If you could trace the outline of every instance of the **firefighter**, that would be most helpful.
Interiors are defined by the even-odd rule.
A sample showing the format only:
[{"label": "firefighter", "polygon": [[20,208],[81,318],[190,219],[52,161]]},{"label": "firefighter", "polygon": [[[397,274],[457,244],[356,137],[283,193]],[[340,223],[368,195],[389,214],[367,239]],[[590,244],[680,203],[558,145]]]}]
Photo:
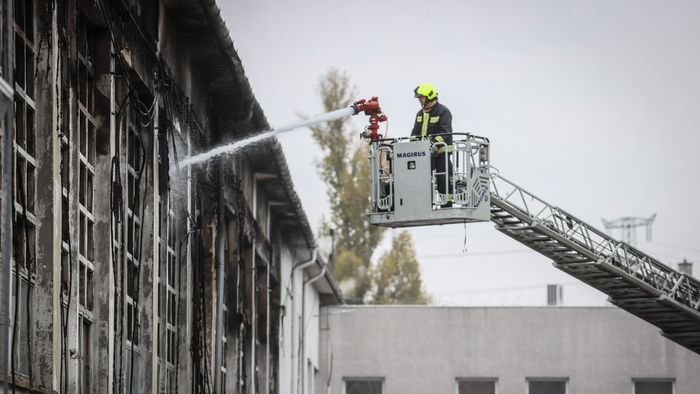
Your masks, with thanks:
[{"label": "firefighter", "polygon": [[[430,138],[433,143],[445,143],[446,145],[438,144],[437,149],[433,149],[431,156],[431,164],[433,169],[438,173],[443,173],[437,176],[437,188],[439,193],[444,194],[449,194],[449,201],[441,207],[448,207],[452,206],[452,164],[449,155],[452,145],[452,115],[448,108],[442,104],[438,102],[438,94],[433,84],[427,83],[423,83],[414,89],[415,97],[419,100],[421,107],[416,116],[415,123],[411,133],[411,137]],[[445,179],[446,165],[449,178]]]}]

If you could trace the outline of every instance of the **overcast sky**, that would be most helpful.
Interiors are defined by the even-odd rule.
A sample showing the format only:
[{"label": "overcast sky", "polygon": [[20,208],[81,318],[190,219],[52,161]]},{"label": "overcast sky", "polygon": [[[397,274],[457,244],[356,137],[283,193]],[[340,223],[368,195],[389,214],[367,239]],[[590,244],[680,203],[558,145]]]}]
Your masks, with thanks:
[{"label": "overcast sky", "polygon": [[[377,95],[390,119],[389,136],[409,135],[418,104],[411,91],[421,82],[434,82],[442,102],[452,110],[454,130],[490,137],[493,164],[509,180],[601,229],[601,218],[612,219],[623,216],[647,217],[657,213],[652,242],[645,242],[643,229],[638,232],[638,247],[673,267],[685,257],[696,263],[696,277],[700,267],[700,153],[700,1],[585,0],[573,1],[414,1],[400,0],[365,2],[326,0],[272,1],[218,1],[255,94],[273,128],[298,121],[297,113],[317,114],[323,111],[317,93],[318,77],[332,66],[348,72],[357,89],[357,99]],[[497,232],[490,223],[467,226],[467,253],[462,253],[465,233],[461,225],[412,229],[425,285],[439,305],[543,305],[546,283],[563,283],[565,305],[603,305],[605,297],[551,266],[551,261]],[[324,186],[314,168],[320,152],[306,129],[280,136],[296,188],[314,230],[329,211]],[[367,118],[354,119],[359,134]],[[384,236],[388,243],[393,230]]]}]

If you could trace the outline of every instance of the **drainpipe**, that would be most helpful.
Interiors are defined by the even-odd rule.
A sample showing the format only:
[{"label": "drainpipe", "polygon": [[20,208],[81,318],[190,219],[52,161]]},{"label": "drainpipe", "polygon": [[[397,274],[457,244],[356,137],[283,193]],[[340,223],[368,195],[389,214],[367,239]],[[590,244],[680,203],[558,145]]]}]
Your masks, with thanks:
[{"label": "drainpipe", "polygon": [[13,35],[12,31],[13,19],[12,0],[3,0],[2,15],[3,19],[1,23],[4,29],[3,36],[3,68],[9,91],[1,93],[6,95],[8,102],[4,109],[5,128],[4,126],[2,179],[3,189],[2,212],[2,271],[0,271],[0,383],[1,393],[7,393],[6,377],[8,376],[9,346],[9,332],[10,316],[9,312],[10,288],[10,279],[12,275],[11,261],[12,257],[12,232],[14,193],[13,188],[13,147],[14,131],[12,126],[13,112],[12,108],[14,77],[12,70],[13,58]]},{"label": "drainpipe", "polygon": [[295,353],[293,343],[294,345],[295,331],[295,303],[294,299],[295,291],[295,276],[294,274],[297,269],[303,269],[315,263],[318,249],[314,248],[311,255],[310,259],[293,264],[291,275],[292,295],[291,312],[290,316],[291,322],[291,337],[290,337],[292,361],[290,371],[290,394],[294,393],[294,377]]},{"label": "drainpipe", "polygon": [[[115,301],[116,297],[116,277],[115,264],[121,264],[114,260],[114,253],[110,252],[108,279],[109,284],[108,295],[109,304],[108,311],[108,332],[111,334],[108,343],[108,394],[113,394],[114,390],[115,370],[114,366],[115,360],[115,340],[113,335],[116,331]],[[114,46],[110,42],[110,64],[109,68],[110,104],[110,115],[109,128],[110,150],[109,155],[111,161],[115,157],[117,150],[117,117],[116,88],[116,57]],[[114,249],[114,241],[110,230],[110,251]],[[112,200],[109,204],[111,208],[114,201]],[[112,219],[110,217],[110,226],[112,226]],[[114,179],[110,179],[109,182],[114,182]],[[114,163],[110,163],[111,168]],[[110,199],[114,197],[110,194]],[[116,171],[120,171],[117,167]]]},{"label": "drainpipe", "polygon": [[327,264],[323,264],[322,269],[320,273],[304,281],[302,289],[302,308],[301,319],[302,323],[301,328],[301,341],[300,345],[302,350],[302,359],[301,384],[302,392],[304,391],[305,383],[305,377],[306,375],[304,369],[307,364],[306,362],[305,341],[306,326],[305,307],[305,290],[308,284],[310,284],[316,281],[324,276],[327,270]]},{"label": "drainpipe", "polygon": [[[160,103],[155,101],[153,113],[153,138],[154,142],[152,148],[153,183],[155,186],[153,189],[153,203],[156,208],[153,212],[153,246],[152,257],[154,262],[152,272],[152,283],[158,284],[159,278],[163,281],[163,274],[167,274],[167,270],[163,273],[160,272],[160,262],[164,254],[167,259],[167,252],[162,255],[160,247],[161,237],[159,230],[161,222],[161,211],[156,207],[159,207],[161,197],[160,186],[160,170],[162,165],[159,161],[159,135],[161,131],[160,124]],[[154,311],[151,317],[152,323],[152,327],[158,327],[161,301],[160,300],[160,291],[154,291],[152,298],[152,311]],[[151,376],[158,376],[158,352],[154,351],[151,356]],[[151,392],[158,392],[158,387],[160,383],[160,379],[151,379]],[[157,335],[152,335],[151,342],[152,349],[157,349],[159,339]],[[169,214],[166,212],[163,216],[167,218]]]},{"label": "drainpipe", "polygon": [[[225,217],[224,212],[224,190],[220,187],[218,199],[218,208],[216,240],[217,274],[216,273],[217,289],[216,336],[215,349],[215,361],[214,380],[215,382],[214,393],[218,394],[223,392],[222,390],[221,371],[223,355],[223,344],[222,344],[224,324],[223,319],[223,307],[224,299],[223,294],[224,290],[225,260],[225,226],[224,221]],[[220,165],[220,172],[221,179],[223,179],[223,165]]]}]

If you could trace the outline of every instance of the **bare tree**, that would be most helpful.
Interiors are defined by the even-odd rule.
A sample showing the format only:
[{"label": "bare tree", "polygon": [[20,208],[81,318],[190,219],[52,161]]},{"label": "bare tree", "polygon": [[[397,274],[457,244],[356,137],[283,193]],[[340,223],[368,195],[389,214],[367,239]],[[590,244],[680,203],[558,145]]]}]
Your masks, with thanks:
[{"label": "bare tree", "polygon": [[[312,135],[324,154],[317,164],[318,172],[328,188],[328,195],[331,211],[331,218],[323,224],[324,229],[335,228],[336,250],[332,272],[343,288],[347,302],[363,304],[371,294],[372,276],[371,257],[384,233],[384,228],[370,225],[367,215],[370,205],[369,161],[367,159],[367,145],[356,136],[360,134],[351,129],[349,118],[343,118],[333,121],[311,126]],[[336,69],[332,69],[321,75],[318,90],[324,110],[329,112],[351,105],[354,100],[354,91],[347,73]],[[420,273],[417,274],[418,288],[420,288]]]}]

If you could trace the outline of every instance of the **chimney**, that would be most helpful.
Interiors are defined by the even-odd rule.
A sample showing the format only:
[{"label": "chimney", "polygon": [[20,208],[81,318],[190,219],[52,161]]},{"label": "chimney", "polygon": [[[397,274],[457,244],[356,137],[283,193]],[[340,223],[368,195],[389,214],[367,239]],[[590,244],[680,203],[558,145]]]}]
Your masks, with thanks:
[{"label": "chimney", "polygon": [[558,284],[547,284],[547,306],[555,306],[563,304],[563,289],[562,285]]},{"label": "chimney", "polygon": [[692,262],[688,262],[687,259],[684,259],[683,262],[679,263],[678,266],[680,272],[692,277],[693,276],[692,267]]}]

